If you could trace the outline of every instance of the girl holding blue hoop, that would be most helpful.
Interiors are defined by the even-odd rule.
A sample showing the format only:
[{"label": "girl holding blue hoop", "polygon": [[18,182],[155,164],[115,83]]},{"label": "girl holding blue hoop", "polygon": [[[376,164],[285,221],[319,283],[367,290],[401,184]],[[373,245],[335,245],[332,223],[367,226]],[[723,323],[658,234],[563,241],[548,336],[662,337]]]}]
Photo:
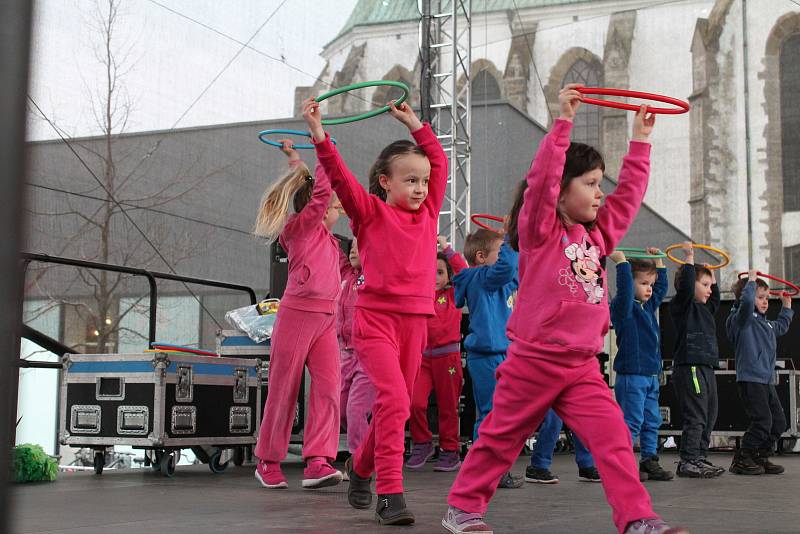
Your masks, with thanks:
[{"label": "girl holding blue hoop", "polygon": [[[302,483],[302,488],[315,489],[338,484],[342,479],[342,474],[330,465],[338,453],[340,365],[335,319],[335,311],[341,283],[339,264],[340,251],[338,242],[331,232],[339,216],[338,204],[325,173],[318,166],[315,181],[290,140],[281,140],[281,149],[289,159],[289,171],[267,190],[261,202],[254,233],[271,241],[277,238],[287,254],[289,266],[288,280],[273,329],[269,374],[269,387],[258,440],[254,453],[259,459],[254,476],[263,486],[270,489],[288,488],[288,483],[280,468],[280,463],[287,454],[295,408],[304,368],[308,367],[311,378],[308,415],[304,431],[303,458],[306,463]],[[288,214],[290,200],[296,213]]]}]

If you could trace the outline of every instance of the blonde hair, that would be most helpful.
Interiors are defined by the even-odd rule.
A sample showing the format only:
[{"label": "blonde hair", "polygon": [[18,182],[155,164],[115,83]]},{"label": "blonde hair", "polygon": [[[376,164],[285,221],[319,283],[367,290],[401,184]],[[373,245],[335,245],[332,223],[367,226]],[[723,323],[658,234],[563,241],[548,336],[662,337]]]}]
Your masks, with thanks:
[{"label": "blonde hair", "polygon": [[[291,165],[286,174],[268,188],[262,197],[253,231],[255,235],[265,237],[271,241],[277,238],[285,226],[288,214],[290,200],[294,200],[295,211],[301,211],[310,198],[313,187],[313,179],[307,166],[303,162]],[[298,203],[295,197],[303,189],[305,202]]]}]

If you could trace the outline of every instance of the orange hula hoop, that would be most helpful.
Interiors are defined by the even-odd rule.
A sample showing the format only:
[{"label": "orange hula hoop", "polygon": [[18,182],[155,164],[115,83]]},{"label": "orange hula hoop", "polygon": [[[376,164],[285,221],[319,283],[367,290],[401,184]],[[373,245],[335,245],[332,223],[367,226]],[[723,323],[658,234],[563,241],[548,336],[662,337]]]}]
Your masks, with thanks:
[{"label": "orange hula hoop", "polygon": [[[715,270],[720,269],[726,266],[730,263],[731,259],[729,254],[722,250],[708,245],[698,244],[693,243],[692,248],[704,250],[720,255],[722,258],[722,262],[716,265],[710,265],[706,267]],[[687,263],[671,255],[671,251],[684,247],[682,243],[671,245],[664,250],[664,252],[670,260],[681,265],[685,265]]]}]

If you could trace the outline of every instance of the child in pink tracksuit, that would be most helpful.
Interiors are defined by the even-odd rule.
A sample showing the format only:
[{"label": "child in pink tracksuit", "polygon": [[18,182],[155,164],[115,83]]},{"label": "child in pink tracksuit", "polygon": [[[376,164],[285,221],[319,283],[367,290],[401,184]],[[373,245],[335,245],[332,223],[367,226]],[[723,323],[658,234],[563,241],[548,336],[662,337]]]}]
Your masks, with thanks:
[{"label": "child in pink tracksuit", "polygon": [[[289,276],[273,330],[271,349],[268,392],[255,453],[259,460],[255,474],[260,483],[266,488],[287,488],[288,484],[280,468],[280,462],[286,456],[302,375],[306,365],[312,378],[304,436],[303,457],[306,463],[302,487],[312,489],[338,484],[342,479],[342,474],[330,465],[337,455],[339,430],[339,392],[340,372],[334,313],[340,290],[339,243],[330,230],[338,219],[339,209],[326,174],[318,167],[315,181],[289,141],[283,141],[283,150],[289,157],[289,172],[266,192],[261,203],[255,233],[271,239],[278,235],[282,247],[288,252]],[[287,216],[289,200],[293,200],[295,213]]]},{"label": "child in pink tracksuit", "polygon": [[370,174],[368,194],[348,169],[322,127],[318,103],[309,98],[304,104],[304,115],[316,146],[318,158],[351,220],[351,227],[358,240],[365,280],[356,302],[353,336],[357,357],[376,389],[376,398],[369,433],[356,452],[349,476],[348,502],[355,508],[368,508],[372,499],[370,485],[372,472],[377,471],[376,489],[378,494],[376,517],[381,524],[409,524],[414,522],[414,516],[405,505],[402,477],[405,423],[409,416],[410,397],[427,338],[426,319],[433,314],[436,255],[436,226],[446,187],[447,160],[441,145],[428,124],[423,126],[409,105],[390,106],[390,114],[406,126],[419,144],[398,140],[383,149]]},{"label": "child in pink tracksuit", "polygon": [[676,534],[688,531],[668,527],[653,511],[649,495],[640,482],[629,431],[614,397],[600,374],[595,355],[601,351],[610,320],[603,259],[624,236],[639,210],[648,183],[650,146],[647,141],[655,120],[642,105],[634,121],[633,138],[621,169],[617,188],[601,208],[604,163],[593,147],[569,141],[572,120],[582,98],[575,85],[568,85],[559,94],[561,115],[542,142],[528,175],[522,203],[517,198],[508,222],[510,242],[519,249],[520,284],[517,303],[507,326],[510,343],[507,360],[499,366],[492,410],[481,425],[479,437],[468,454],[448,497],[449,508],[442,524],[450,533],[492,533],[482,518],[502,476],[513,465],[526,439],[536,430],[550,407],[576,432],[594,456],[617,529],[627,534]]},{"label": "child in pink tracksuit", "polygon": [[455,304],[455,294],[451,279],[468,266],[463,257],[449,246],[444,236],[438,236],[440,251],[437,256],[436,279],[436,292],[434,298],[435,316],[428,318],[428,340],[412,395],[411,404],[410,430],[413,443],[411,455],[405,464],[408,469],[420,469],[434,453],[431,431],[428,426],[427,413],[429,397],[432,390],[436,393],[438,416],[439,444],[439,457],[434,467],[434,471],[456,471],[461,464],[459,452],[459,428],[458,405],[463,383],[460,341],[462,312]]},{"label": "child in pink tracksuit", "polygon": [[[355,355],[352,332],[355,304],[359,290],[365,284],[358,252],[357,240],[353,239],[349,257],[342,254],[341,272],[342,280],[342,291],[339,302],[337,317],[337,331],[340,349],[341,379],[340,399],[341,425],[347,432],[348,449],[352,456],[355,452],[367,433],[370,415],[375,398],[375,390]],[[346,470],[353,461],[348,458]]]}]

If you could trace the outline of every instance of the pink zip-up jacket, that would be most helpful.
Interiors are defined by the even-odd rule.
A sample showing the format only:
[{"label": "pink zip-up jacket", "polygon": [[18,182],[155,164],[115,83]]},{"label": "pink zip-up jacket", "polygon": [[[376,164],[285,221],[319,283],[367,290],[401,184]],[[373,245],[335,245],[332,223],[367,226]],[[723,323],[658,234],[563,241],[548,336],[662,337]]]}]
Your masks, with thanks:
[{"label": "pink zip-up jacket", "polygon": [[338,302],[337,321],[337,334],[340,340],[341,349],[352,350],[354,347],[352,343],[352,333],[355,305],[360,288],[364,285],[364,277],[361,268],[355,268],[351,265],[348,257],[342,251],[340,265],[341,276],[342,280],[341,285],[342,291]]},{"label": "pink zip-up jacket", "polygon": [[561,182],[572,123],[559,118],[542,142],[526,179],[528,184],[518,222],[520,256],[519,261],[520,282],[518,299],[507,326],[508,338],[526,355],[564,360],[564,355],[576,365],[602,351],[603,339],[609,328],[609,310],[604,259],[624,236],[639,210],[648,184],[650,143],[631,141],[628,153],[624,158],[617,187],[598,210],[595,228],[588,232],[582,224],[566,226],[558,216],[557,209]]},{"label": "pink zip-up jacket", "polygon": [[389,205],[378,197],[367,193],[346,165],[327,134],[325,140],[315,144],[318,158],[351,221],[351,227],[358,240],[365,282],[359,293],[355,306],[368,309],[400,313],[432,315],[435,284],[437,220],[444,199],[447,177],[447,158],[430,125],[426,124],[411,134],[430,160],[431,170],[427,197],[419,209],[412,211]]},{"label": "pink zip-up jacket", "polygon": [[279,242],[287,253],[289,266],[287,283],[280,305],[303,311],[318,312],[329,314],[334,314],[341,287],[341,279],[339,266],[340,250],[338,241],[324,225],[322,221],[332,195],[330,181],[321,166],[317,165],[315,172],[316,177],[311,199],[300,213],[291,214],[279,238]]}]

